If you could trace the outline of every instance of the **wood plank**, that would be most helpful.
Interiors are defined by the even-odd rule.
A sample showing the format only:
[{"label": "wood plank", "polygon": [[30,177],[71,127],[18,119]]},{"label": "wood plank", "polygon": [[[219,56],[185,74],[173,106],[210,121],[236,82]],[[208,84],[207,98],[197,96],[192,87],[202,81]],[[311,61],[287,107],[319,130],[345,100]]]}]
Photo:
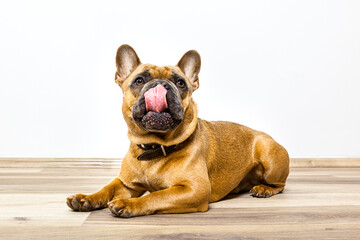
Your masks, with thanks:
[{"label": "wood plank", "polygon": [[302,206],[296,207],[258,207],[247,208],[249,207],[227,208],[212,208],[208,211],[204,213],[170,214],[159,214],[147,216],[143,216],[126,219],[114,217],[108,209],[99,210],[91,213],[83,225],[95,224],[96,225],[132,225],[136,226],[145,225],[169,226],[194,225],[204,226],[235,225],[240,225],[244,224],[249,225],[286,225],[296,224],[304,222],[308,224],[360,224],[360,207],[347,205],[349,206],[326,206],[306,207]]},{"label": "wood plank", "polygon": [[10,226],[1,230],[1,239],[11,240],[16,239],[51,239],[55,240],[74,239],[100,239],[104,240],[125,239],[137,240],[140,239],[152,240],[203,239],[211,240],[258,239],[359,239],[359,224],[313,224],[299,223],[296,225],[248,225],[245,223],[240,225],[212,226],[195,226],[191,225],[185,226],[128,226],[111,225],[109,226],[101,225],[91,225],[79,227],[67,226],[68,227],[45,226],[28,226],[24,225],[18,226]]},{"label": "wood plank", "polygon": [[[83,167],[90,168],[115,168],[120,167],[122,158],[0,158],[0,167],[7,168],[25,167],[32,168],[44,168],[42,167],[51,168],[59,167],[70,168],[74,167],[83,168]],[[360,158],[290,158],[290,166],[293,168],[305,168],[303,167],[319,168],[330,167],[343,168],[360,167]]]},{"label": "wood plank", "polygon": [[306,167],[315,168],[332,167],[337,168],[350,167],[348,168],[355,167],[360,167],[360,158],[291,158],[290,161],[290,167],[294,168],[297,167]]},{"label": "wood plank", "polygon": [[62,194],[54,193],[53,190],[49,190],[47,194],[31,194],[27,193],[17,194],[0,194],[0,228],[4,226],[25,225],[30,225],[34,226],[39,225],[51,225],[60,226],[69,225],[69,223],[80,226],[90,213],[88,212],[74,212],[68,209],[65,203],[66,194]]},{"label": "wood plank", "polygon": [[23,167],[30,168],[75,168],[73,167],[80,168],[120,168],[122,159],[112,158],[0,158],[0,168],[25,168]]}]

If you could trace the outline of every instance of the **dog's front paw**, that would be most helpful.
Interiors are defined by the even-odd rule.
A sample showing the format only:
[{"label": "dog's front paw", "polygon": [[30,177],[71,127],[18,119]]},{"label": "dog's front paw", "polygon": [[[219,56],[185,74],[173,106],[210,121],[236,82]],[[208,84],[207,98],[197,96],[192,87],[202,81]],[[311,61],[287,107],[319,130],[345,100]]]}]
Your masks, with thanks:
[{"label": "dog's front paw", "polygon": [[73,210],[76,211],[90,211],[101,207],[101,202],[96,202],[88,195],[81,194],[77,194],[68,197],[66,202],[69,207]]},{"label": "dog's front paw", "polygon": [[143,215],[145,215],[146,214],[142,212],[141,208],[137,207],[138,204],[137,204],[135,199],[116,199],[108,203],[108,206],[110,210],[113,214],[114,216],[126,218]]}]

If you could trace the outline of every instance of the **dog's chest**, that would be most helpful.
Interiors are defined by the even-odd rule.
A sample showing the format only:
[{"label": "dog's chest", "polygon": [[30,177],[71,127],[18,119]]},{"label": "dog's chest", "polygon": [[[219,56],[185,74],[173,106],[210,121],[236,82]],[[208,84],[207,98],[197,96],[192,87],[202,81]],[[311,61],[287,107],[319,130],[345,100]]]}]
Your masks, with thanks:
[{"label": "dog's chest", "polygon": [[142,173],[143,172],[142,176],[139,176],[140,183],[142,186],[144,188],[150,192],[152,192],[168,188],[172,186],[174,181],[173,182],[173,177],[170,173],[173,171],[169,171],[169,166],[166,166],[166,164],[156,162],[152,163],[147,162],[149,163],[144,164]]}]

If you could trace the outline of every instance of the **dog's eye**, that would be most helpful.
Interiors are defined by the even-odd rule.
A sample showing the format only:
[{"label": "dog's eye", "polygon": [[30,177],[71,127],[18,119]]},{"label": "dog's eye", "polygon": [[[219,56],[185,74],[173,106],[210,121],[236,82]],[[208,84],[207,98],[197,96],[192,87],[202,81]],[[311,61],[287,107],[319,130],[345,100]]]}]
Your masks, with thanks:
[{"label": "dog's eye", "polygon": [[139,79],[138,77],[135,81],[136,85],[140,86],[140,85],[144,84],[144,80],[143,79],[139,77]]},{"label": "dog's eye", "polygon": [[176,83],[176,85],[180,88],[186,87],[185,86],[185,82],[182,80],[178,80]]}]

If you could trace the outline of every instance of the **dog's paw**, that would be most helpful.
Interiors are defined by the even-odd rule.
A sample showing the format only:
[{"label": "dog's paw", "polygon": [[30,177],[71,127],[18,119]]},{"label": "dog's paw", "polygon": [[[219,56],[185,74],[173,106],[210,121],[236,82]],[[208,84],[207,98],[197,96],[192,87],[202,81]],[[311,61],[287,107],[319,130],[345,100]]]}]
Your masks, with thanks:
[{"label": "dog's paw", "polygon": [[140,210],[141,209],[137,209],[135,205],[136,205],[135,201],[132,199],[116,199],[108,203],[108,207],[114,216],[126,218],[143,215]]},{"label": "dog's paw", "polygon": [[272,196],[282,191],[282,188],[275,188],[265,185],[261,184],[261,185],[254,186],[250,191],[250,195],[251,195],[254,197],[263,198],[267,198]]},{"label": "dog's paw", "polygon": [[101,202],[96,202],[88,195],[81,194],[77,194],[68,197],[66,202],[69,208],[70,208],[75,211],[84,211],[84,212],[93,210],[101,207]]}]

